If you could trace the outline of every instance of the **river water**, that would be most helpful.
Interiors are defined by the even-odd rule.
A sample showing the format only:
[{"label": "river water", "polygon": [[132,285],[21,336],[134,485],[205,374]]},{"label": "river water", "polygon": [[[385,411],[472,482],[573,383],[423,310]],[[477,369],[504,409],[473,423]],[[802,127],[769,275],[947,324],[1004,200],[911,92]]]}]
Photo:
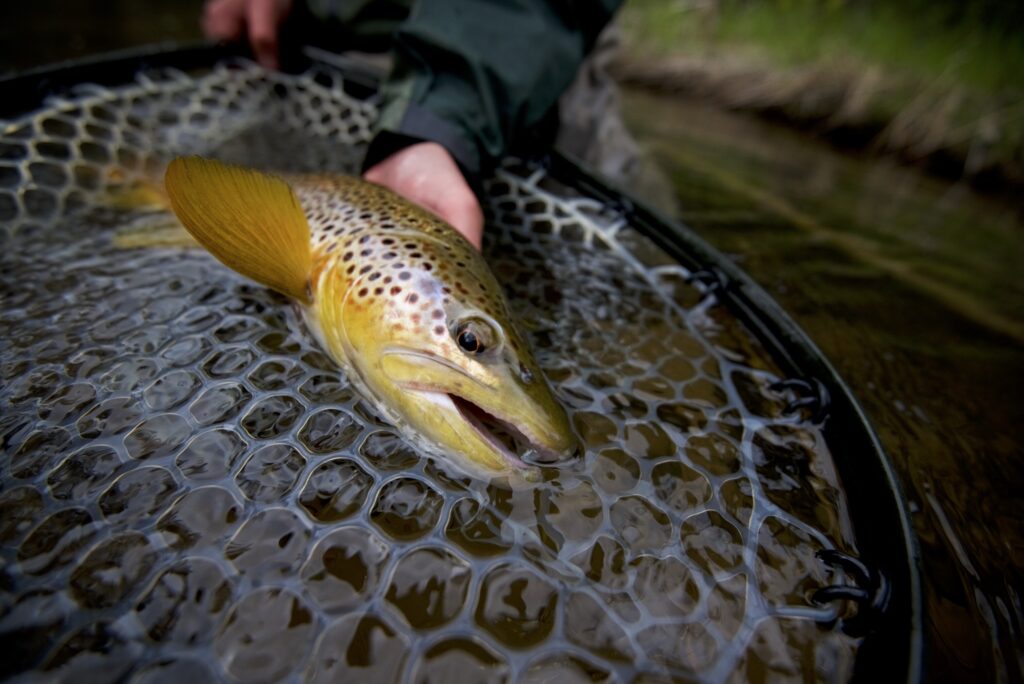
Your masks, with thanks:
[{"label": "river water", "polygon": [[841,153],[806,136],[769,123],[674,98],[627,91],[623,111],[636,136],[670,176],[679,206],[677,217],[730,256],[775,297],[832,361],[867,411],[898,471],[921,546],[926,612],[926,675],[933,681],[1019,681],[1024,671],[1021,631],[1024,548],[1020,427],[1024,418],[1020,381],[1024,376],[1024,289],[1017,273],[1024,260],[1024,211],[1008,201],[978,196],[962,184],[944,183],[892,163]]}]

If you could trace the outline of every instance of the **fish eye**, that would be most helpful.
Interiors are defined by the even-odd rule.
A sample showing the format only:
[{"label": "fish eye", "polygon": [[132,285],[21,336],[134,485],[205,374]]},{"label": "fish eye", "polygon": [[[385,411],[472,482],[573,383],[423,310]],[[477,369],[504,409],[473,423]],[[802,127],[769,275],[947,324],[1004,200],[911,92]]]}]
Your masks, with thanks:
[{"label": "fish eye", "polygon": [[483,345],[473,331],[467,329],[460,332],[457,340],[460,347],[468,353],[479,353],[483,351]]},{"label": "fish eye", "polygon": [[483,353],[493,345],[495,336],[490,326],[482,321],[473,319],[459,323],[454,335],[458,345],[466,354],[478,355]]}]

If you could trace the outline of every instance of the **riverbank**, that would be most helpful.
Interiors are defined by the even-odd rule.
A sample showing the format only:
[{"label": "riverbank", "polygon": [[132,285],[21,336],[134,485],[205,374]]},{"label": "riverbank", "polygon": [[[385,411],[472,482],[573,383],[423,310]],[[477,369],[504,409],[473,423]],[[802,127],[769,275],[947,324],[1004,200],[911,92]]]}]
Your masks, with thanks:
[{"label": "riverbank", "polygon": [[1024,41],[1014,40],[1012,30],[989,15],[967,14],[956,17],[940,7],[929,11],[914,4],[875,6],[868,3],[813,1],[747,3],[723,0],[635,0],[625,5],[621,17],[625,47],[613,70],[624,84],[685,96],[733,110],[753,112],[794,125],[841,146],[893,156],[951,180],[965,179],[979,189],[1017,193],[1024,189],[1024,90],[1018,75],[1024,72]]}]

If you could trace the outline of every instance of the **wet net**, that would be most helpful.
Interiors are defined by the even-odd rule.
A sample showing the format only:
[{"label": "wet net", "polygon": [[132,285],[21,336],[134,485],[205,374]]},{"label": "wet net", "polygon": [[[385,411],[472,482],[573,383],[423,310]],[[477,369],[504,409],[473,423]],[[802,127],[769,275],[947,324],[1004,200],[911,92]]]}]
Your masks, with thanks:
[{"label": "wet net", "polygon": [[119,248],[111,235],[154,214],[109,208],[109,199],[139,179],[155,177],[171,155],[192,152],[275,170],[355,170],[376,112],[373,102],[350,96],[339,71],[322,64],[299,76],[272,74],[244,61],[228,61],[202,72],[152,71],[119,88],[84,87],[22,118],[0,124],[0,217],[3,227],[0,465],[0,676],[190,681],[454,681],[472,672],[487,681],[834,680],[850,676],[858,641],[836,628],[837,605],[815,606],[813,591],[844,579],[814,556],[822,549],[856,550],[846,506],[823,435],[807,414],[786,410],[794,396],[772,387],[783,375],[755,339],[691,274],[630,227],[628,219],[554,179],[541,167],[511,160],[487,182],[487,258],[587,449],[579,467],[547,473],[542,483],[514,490],[465,477],[417,454],[357,395],[304,329],[287,299],[236,276],[200,250]]}]

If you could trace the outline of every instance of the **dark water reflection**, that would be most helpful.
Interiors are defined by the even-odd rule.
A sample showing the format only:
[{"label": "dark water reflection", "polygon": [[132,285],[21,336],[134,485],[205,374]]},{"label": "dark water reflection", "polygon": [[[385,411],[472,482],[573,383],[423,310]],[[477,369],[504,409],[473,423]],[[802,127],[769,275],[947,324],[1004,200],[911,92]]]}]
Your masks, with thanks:
[{"label": "dark water reflection", "polygon": [[1021,384],[1024,373],[1024,288],[1018,272],[1024,260],[1024,223],[1020,206],[975,195],[966,187],[941,183],[895,165],[843,155],[786,129],[696,105],[630,92],[625,103],[630,126],[672,177],[684,221],[733,258],[774,295],[825,352],[865,406],[897,468],[912,509],[922,549],[927,611],[927,673],[933,681],[1018,681],[1022,677],[1021,600],[1024,547],[1020,427],[1024,419]]},{"label": "dark water reflection", "polygon": [[0,2],[0,73],[25,69],[53,62],[164,41],[190,41],[200,39],[199,20],[203,0],[38,0],[31,2]]}]

